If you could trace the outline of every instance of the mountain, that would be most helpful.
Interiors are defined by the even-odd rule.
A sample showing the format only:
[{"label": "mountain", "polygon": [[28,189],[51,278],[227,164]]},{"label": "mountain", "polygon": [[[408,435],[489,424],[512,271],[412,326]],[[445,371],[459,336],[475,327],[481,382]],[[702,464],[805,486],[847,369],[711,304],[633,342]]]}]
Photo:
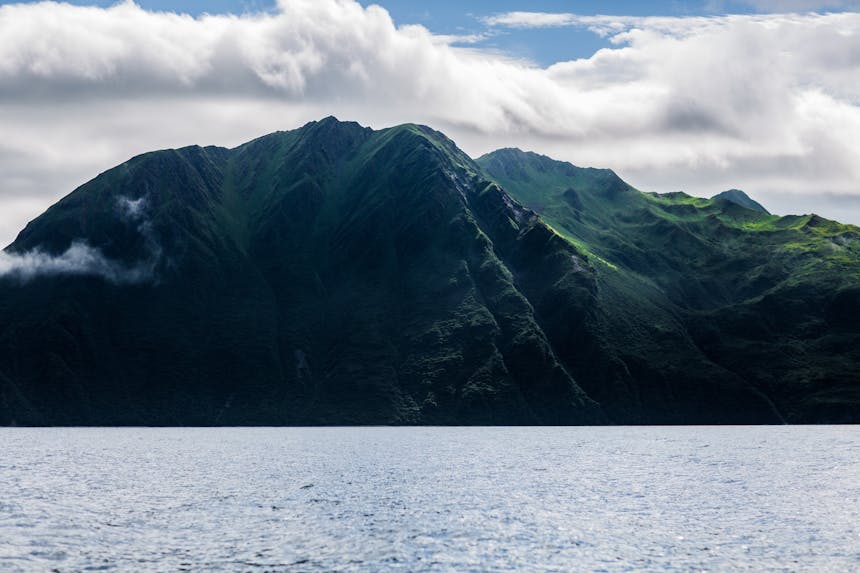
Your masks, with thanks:
[{"label": "mountain", "polygon": [[82,273],[51,271],[22,282],[22,276],[8,276],[0,292],[0,369],[3,393],[1,421],[31,424],[325,424],[378,423],[561,424],[598,422],[606,419],[560,363],[514,278],[539,271],[547,280],[576,282],[572,248],[477,174],[475,163],[442,134],[412,124],[379,131],[329,118],[294,131],[271,134],[234,149],[190,147],[141,155],[82,186],[27,226],[7,252],[26,261],[37,249],[62,262],[73,244],[101,262]]},{"label": "mountain", "polygon": [[860,229],[811,216],[778,218],[725,200],[639,193],[609,170],[585,169],[509,148],[472,160],[444,135],[425,126],[407,125],[376,131],[328,117],[293,131],[273,133],[233,149],[197,146],[140,155],[81,186],[28,225],[0,257],[0,424],[213,425],[276,424],[449,424],[738,423],[860,421]]},{"label": "mountain", "polygon": [[[599,295],[588,311],[590,330],[584,337],[597,347],[598,359],[583,360],[579,365],[561,349],[559,355],[582,386],[616,420],[652,421],[655,412],[664,410],[664,421],[677,406],[678,397],[693,394],[702,407],[723,410],[706,392],[725,384],[746,388],[767,400],[781,419],[790,422],[858,421],[860,411],[860,229],[811,215],[778,217],[721,198],[700,199],[682,193],[646,194],[633,189],[610,170],[585,169],[520,150],[504,149],[479,158],[476,162],[516,200],[539,213],[547,224],[577,248],[594,269]],[[567,318],[557,307],[547,313],[563,325]]]},{"label": "mountain", "polygon": [[771,214],[762,205],[751,198],[743,191],[736,189],[731,189],[714,195],[711,199],[714,200],[725,200],[747,208],[756,211],[766,214]]}]

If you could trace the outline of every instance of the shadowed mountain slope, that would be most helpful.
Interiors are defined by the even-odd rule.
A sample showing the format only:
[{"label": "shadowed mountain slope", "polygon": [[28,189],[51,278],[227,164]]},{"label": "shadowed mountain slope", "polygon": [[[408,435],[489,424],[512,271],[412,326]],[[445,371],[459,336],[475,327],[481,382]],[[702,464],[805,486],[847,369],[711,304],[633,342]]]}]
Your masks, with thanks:
[{"label": "shadowed mountain slope", "polygon": [[[268,135],[232,150],[194,147],[145,154],[103,174],[71,194],[28,225],[8,251],[20,255],[37,249],[60,258],[76,240],[122,269],[138,269],[141,261],[151,261],[152,274],[140,280],[109,280],[95,272],[52,272],[29,278],[7,276],[0,287],[0,362],[3,422],[67,424],[588,423],[606,419],[559,362],[514,277],[538,258],[560,260],[546,273],[550,280],[562,280],[576,269],[565,241],[537,247],[528,242],[535,232],[553,236],[535,216],[519,209],[477,175],[477,167],[442,134],[411,124],[377,132],[329,118],[295,131]],[[495,238],[506,241],[504,254],[493,248]]]},{"label": "shadowed mountain slope", "polygon": [[608,170],[584,169],[518,150],[501,150],[473,161],[442,134],[423,126],[407,125],[376,131],[329,117],[296,130],[264,136],[234,149],[192,147],[143,154],[94,178],[30,223],[0,257],[0,424],[453,424],[719,423],[858,420],[858,395],[858,229],[811,216],[779,218],[725,200],[639,193]]}]

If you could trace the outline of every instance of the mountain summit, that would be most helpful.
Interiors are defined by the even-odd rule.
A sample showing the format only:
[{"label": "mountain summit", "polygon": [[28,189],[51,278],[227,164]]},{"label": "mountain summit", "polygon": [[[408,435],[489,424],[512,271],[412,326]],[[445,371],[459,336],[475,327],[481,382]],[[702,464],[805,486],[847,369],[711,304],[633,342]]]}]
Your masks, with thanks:
[{"label": "mountain summit", "polygon": [[751,198],[744,192],[738,189],[731,189],[717,194],[712,197],[713,200],[725,200],[747,208],[753,210],[766,214],[771,214],[762,205]]},{"label": "mountain summit", "polygon": [[860,229],[814,217],[776,217],[723,200],[640,193],[609,170],[586,169],[510,148],[472,160],[444,135],[425,126],[405,125],[378,131],[328,117],[293,131],[272,133],[233,149],[197,146],[140,155],[81,186],[28,225],[0,257],[0,424],[506,424],[818,422],[860,420],[860,285]]}]

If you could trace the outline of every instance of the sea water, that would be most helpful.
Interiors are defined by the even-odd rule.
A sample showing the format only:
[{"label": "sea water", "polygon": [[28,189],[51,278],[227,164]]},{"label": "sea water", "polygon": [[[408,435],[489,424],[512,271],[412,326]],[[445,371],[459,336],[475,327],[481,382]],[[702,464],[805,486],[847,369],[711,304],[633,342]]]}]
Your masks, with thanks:
[{"label": "sea water", "polygon": [[0,572],[60,571],[271,571],[827,571],[860,571],[860,426],[787,427],[229,428],[206,429],[182,428],[0,429]]}]

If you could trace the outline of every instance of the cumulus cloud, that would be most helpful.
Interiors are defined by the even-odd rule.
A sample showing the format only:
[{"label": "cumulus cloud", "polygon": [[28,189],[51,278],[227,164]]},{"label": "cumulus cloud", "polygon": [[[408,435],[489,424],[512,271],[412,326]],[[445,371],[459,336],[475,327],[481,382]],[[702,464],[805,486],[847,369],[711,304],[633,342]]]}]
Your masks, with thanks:
[{"label": "cumulus cloud", "polygon": [[196,17],[147,11],[128,1],[106,9],[48,2],[0,6],[0,162],[0,218],[9,229],[5,205],[15,205],[19,214],[38,197],[43,207],[99,172],[140,151],[195,143],[233,145],[274,130],[289,129],[330,114],[380,128],[402,122],[424,122],[446,132],[474,156],[501,146],[525,147],[580,164],[611,167],[639,188],[708,194],[738,186],[755,195],[807,197],[810,211],[820,193],[860,198],[860,83],[860,14],[786,14],[680,18],[584,17],[571,14],[509,13],[487,18],[488,33],[516,26],[578,26],[608,38],[611,45],[590,57],[543,67],[481,49],[480,36],[463,38],[434,35],[422,26],[396,25],[384,9],[347,0],[281,0],[273,13]]},{"label": "cumulus cloud", "polygon": [[91,246],[83,239],[74,240],[62,254],[52,255],[39,248],[21,253],[0,251],[0,278],[10,278],[24,284],[40,276],[63,275],[96,276],[115,284],[129,284],[149,281],[154,278],[155,270],[162,256],[162,250],[154,235],[151,223],[145,216],[146,198],[132,199],[120,195],[116,201],[119,217],[123,220],[137,225],[138,232],[143,236],[148,254],[145,260],[129,265],[108,258],[98,249]]}]

